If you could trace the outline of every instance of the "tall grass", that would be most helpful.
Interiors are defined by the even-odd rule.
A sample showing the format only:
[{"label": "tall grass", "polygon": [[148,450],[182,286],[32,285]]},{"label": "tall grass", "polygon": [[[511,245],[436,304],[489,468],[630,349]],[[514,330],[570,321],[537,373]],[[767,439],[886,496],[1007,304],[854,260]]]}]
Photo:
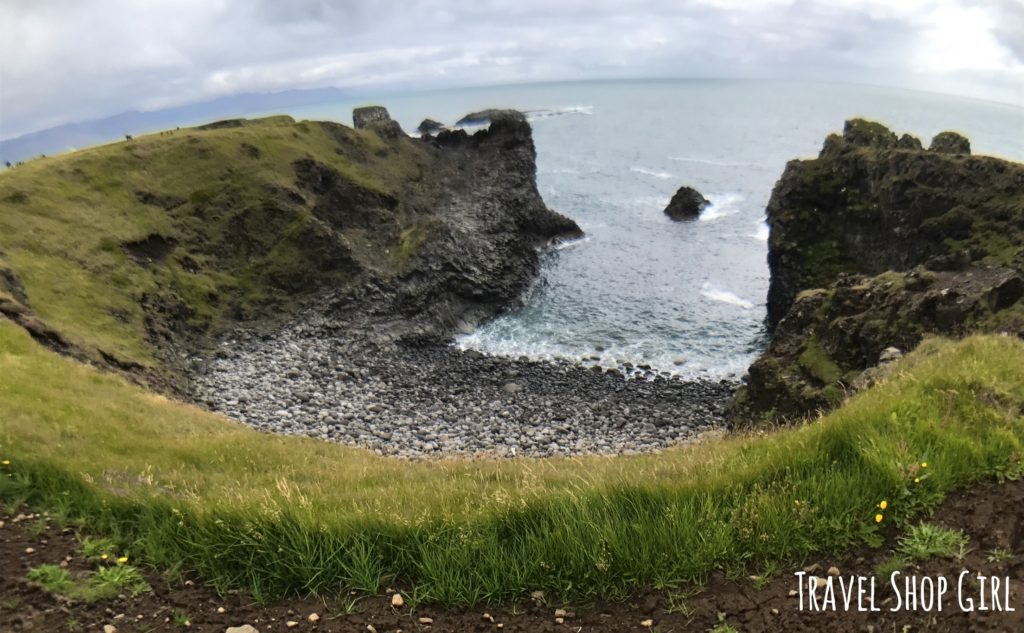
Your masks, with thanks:
[{"label": "tall grass", "polygon": [[[195,574],[223,589],[241,587],[263,600],[289,593],[373,591],[386,584],[415,588],[417,599],[456,606],[508,599],[541,589],[552,599],[575,600],[622,597],[644,586],[671,587],[700,582],[716,569],[732,575],[769,572],[785,564],[879,539],[880,530],[928,512],[950,491],[981,478],[1020,476],[1024,419],[1024,342],[1004,337],[974,337],[961,342],[931,341],[904,360],[897,375],[813,424],[754,436],[737,436],[647,456],[542,460],[402,462],[327,443],[261,434],[188,406],[166,400],[42,350],[10,324],[0,323],[0,459],[12,460],[0,482],[0,499],[52,508],[127,547],[135,561]],[[888,500],[881,524],[874,519],[882,499]]]}]

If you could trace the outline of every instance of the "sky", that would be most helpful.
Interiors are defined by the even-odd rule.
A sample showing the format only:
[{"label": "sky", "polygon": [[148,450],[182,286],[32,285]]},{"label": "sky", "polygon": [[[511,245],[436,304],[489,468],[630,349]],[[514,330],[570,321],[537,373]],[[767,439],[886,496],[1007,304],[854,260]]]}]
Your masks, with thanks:
[{"label": "sky", "polygon": [[897,86],[1024,105],[1024,0],[613,0],[390,0],[0,0],[0,139],[68,123],[82,121],[133,110],[152,110],[209,100],[238,93],[330,87],[354,90],[436,89],[451,86],[582,79],[666,77],[718,77],[821,80]]}]

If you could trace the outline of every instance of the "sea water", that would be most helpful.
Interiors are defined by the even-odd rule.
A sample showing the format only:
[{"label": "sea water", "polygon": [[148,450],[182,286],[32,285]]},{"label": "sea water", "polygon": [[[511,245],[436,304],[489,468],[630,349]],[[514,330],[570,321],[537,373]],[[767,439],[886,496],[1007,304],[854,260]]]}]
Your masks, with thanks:
[{"label": "sea water", "polygon": [[[390,94],[293,110],[296,117],[332,119],[349,123],[352,106],[379,101],[411,133],[426,116],[450,124],[469,111],[492,107],[509,107],[526,111],[535,132],[539,190],[548,206],[577,220],[587,237],[558,247],[545,256],[542,274],[522,306],[457,339],[457,345],[493,354],[572,359],[603,365],[643,364],[691,377],[737,377],[766,344],[764,321],[768,279],[765,210],[772,188],[789,159],[816,156],[827,133],[841,131],[844,120],[858,116],[881,121],[898,133],[914,133],[927,145],[934,133],[951,128],[969,136],[974,152],[1024,160],[1024,109],[1015,106],[927,93],[851,85],[759,81],[667,80],[563,83],[462,89],[416,94]],[[697,221],[673,222],[662,213],[671,196],[682,184],[694,187],[712,202]]]}]

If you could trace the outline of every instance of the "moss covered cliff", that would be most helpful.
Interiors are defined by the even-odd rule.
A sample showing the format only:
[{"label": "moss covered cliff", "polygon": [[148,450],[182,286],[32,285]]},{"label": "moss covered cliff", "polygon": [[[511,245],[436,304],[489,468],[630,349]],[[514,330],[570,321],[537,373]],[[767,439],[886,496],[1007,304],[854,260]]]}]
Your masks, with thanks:
[{"label": "moss covered cliff", "polygon": [[876,379],[883,372],[870,369],[888,358],[913,348],[928,334],[960,336],[976,331],[1024,333],[1024,166],[995,158],[969,155],[969,142],[957,133],[945,132],[936,137],[927,151],[914,136],[898,136],[879,123],[849,120],[842,135],[830,134],[818,159],[791,161],[773,191],[768,207],[770,284],[767,315],[773,337],[766,352],[751,366],[747,383],[733,402],[732,411],[742,421],[795,418],[835,406],[849,394]]}]

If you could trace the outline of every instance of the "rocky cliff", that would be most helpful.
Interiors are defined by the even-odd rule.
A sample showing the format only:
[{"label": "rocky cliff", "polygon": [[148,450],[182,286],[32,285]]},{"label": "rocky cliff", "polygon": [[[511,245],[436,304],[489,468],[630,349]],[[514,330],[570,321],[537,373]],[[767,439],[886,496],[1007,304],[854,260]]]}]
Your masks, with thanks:
[{"label": "rocky cliff", "polygon": [[970,149],[965,139],[948,131],[937,136],[930,150],[922,150],[920,142],[906,134],[900,138],[880,124],[861,120],[848,120],[842,135],[829,135],[818,159],[790,161],[773,191],[768,206],[770,287],[768,297],[768,325],[773,328],[786,314],[800,290],[828,286],[842,273],[878,274],[888,270],[908,270],[922,263],[932,269],[953,269],[975,263],[1010,264],[1021,250],[1021,206],[1024,193],[1024,171],[1020,166],[994,158],[949,152]]},{"label": "rocky cliff", "polygon": [[976,331],[1003,331],[1024,335],[1024,197],[1024,166],[999,159],[969,155],[969,141],[953,132],[938,134],[927,151],[910,135],[900,137],[876,122],[848,120],[842,135],[829,136],[818,159],[790,161],[773,192],[768,206],[770,286],[768,300],[768,323],[773,332],[769,348],[750,368],[747,385],[736,397],[731,410],[746,419],[799,417],[838,404],[845,396],[874,379],[878,371],[865,372],[894,350],[910,350],[928,333],[957,336]]},{"label": "rocky cliff", "polygon": [[374,320],[373,330],[395,336],[440,337],[491,316],[517,300],[537,275],[540,259],[538,249],[553,240],[581,235],[578,225],[544,206],[535,186],[535,152],[529,124],[517,113],[495,114],[489,127],[476,133],[411,139],[380,107],[357,111],[358,130],[330,122],[297,122],[287,117],[233,121],[157,134],[60,156],[32,161],[0,175],[0,310],[45,342],[89,362],[120,369],[176,391],[191,351],[241,322],[283,319],[312,304]]}]

